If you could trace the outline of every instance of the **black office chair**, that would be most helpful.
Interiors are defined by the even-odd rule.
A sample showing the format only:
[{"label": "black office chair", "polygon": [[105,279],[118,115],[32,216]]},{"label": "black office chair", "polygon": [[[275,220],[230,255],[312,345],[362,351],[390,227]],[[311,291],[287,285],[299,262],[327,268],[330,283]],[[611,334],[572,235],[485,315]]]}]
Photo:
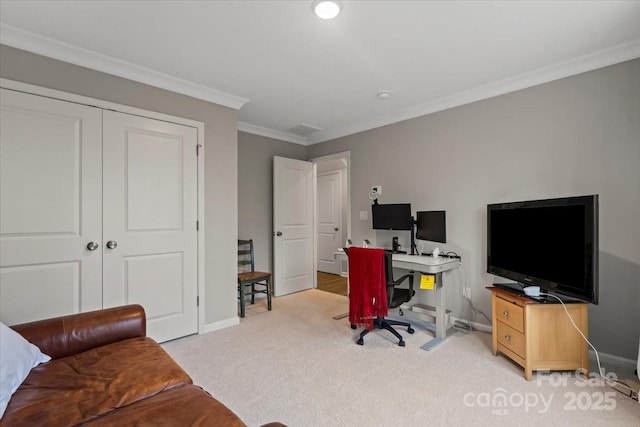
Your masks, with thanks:
[{"label": "black office chair", "polygon": [[[394,280],[392,262],[392,253],[389,251],[385,251],[384,260],[386,283],[386,291],[388,306],[390,308],[397,308],[402,304],[409,301],[415,294],[413,283],[413,274],[411,273],[402,276],[396,280]],[[374,329],[384,329],[390,332],[399,339],[398,345],[404,348],[405,344],[402,336],[392,326],[401,326],[406,327],[409,334],[413,334],[415,331],[408,322],[397,321],[382,317],[377,317],[373,322]],[[366,329],[361,332],[357,341],[357,345],[364,345],[363,337],[371,331]],[[408,279],[409,281],[409,288],[398,288],[399,285]],[[351,324],[351,329],[356,329],[356,325]],[[344,248],[345,253],[348,255],[348,248]]]}]

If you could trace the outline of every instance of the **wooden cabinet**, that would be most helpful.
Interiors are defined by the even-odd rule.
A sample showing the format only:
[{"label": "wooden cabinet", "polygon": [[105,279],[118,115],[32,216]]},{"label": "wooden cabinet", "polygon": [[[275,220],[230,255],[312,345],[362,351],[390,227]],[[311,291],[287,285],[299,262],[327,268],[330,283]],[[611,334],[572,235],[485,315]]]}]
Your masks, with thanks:
[{"label": "wooden cabinet", "polygon": [[[562,304],[541,303],[505,290],[489,287],[492,294],[492,340],[493,354],[502,353],[523,367],[525,378],[530,381],[533,370],[572,370],[581,369],[588,370],[588,350],[586,342],[572,324]],[[566,305],[567,310],[584,335],[588,337],[588,316],[586,303],[572,303]]]}]

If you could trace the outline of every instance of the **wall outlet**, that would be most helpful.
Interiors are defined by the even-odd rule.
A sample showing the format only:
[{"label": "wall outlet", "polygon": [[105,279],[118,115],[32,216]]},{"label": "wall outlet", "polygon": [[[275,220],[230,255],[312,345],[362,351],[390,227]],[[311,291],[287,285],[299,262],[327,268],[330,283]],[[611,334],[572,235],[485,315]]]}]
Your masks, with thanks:
[{"label": "wall outlet", "polygon": [[463,297],[468,298],[466,299],[471,299],[471,289],[470,287],[467,287],[463,288]]},{"label": "wall outlet", "polygon": [[382,186],[380,185],[376,185],[378,186],[372,186],[371,191],[371,193],[376,195],[377,196],[381,196],[382,192]]},{"label": "wall outlet", "polygon": [[360,220],[365,221],[369,220],[368,219],[368,211],[360,211]]}]

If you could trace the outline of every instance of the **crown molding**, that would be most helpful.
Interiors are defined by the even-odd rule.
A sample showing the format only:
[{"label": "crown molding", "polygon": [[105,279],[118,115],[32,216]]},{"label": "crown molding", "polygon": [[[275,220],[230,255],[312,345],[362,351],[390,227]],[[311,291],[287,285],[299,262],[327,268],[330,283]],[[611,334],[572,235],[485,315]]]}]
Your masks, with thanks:
[{"label": "crown molding", "polygon": [[344,127],[320,132],[309,136],[307,140],[309,145],[327,141],[395,123],[501,95],[605,67],[640,57],[640,38],[632,41],[603,50],[571,59],[540,69],[525,73],[435,100],[431,102],[418,105],[373,118],[360,121]]},{"label": "crown molding", "polygon": [[238,124],[238,130],[256,135],[298,144],[301,145],[308,145],[307,138],[297,135],[285,132],[275,130],[239,121]]},{"label": "crown molding", "polygon": [[[441,98],[433,101],[357,122],[347,126],[319,132],[306,137],[262,127],[243,122],[238,122],[238,130],[258,135],[303,145],[315,144],[437,112],[586,72],[640,57],[640,38],[632,41],[590,54],[585,55],[550,66]],[[153,86],[238,110],[250,100],[245,98],[220,91],[211,88],[74,46],[4,24],[0,24],[0,43],[9,46]]]},{"label": "crown molding", "polygon": [[0,43],[9,46],[77,65],[142,83],[213,103],[238,110],[250,100],[248,99],[224,92],[179,78],[97,53],[43,36],[4,24],[0,24]]}]

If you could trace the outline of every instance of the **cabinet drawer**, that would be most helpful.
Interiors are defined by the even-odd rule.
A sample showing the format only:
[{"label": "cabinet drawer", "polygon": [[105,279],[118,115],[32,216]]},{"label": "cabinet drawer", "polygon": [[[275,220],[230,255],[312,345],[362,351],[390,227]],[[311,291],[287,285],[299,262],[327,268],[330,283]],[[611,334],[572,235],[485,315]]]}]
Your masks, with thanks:
[{"label": "cabinet drawer", "polygon": [[515,353],[520,357],[525,358],[525,343],[524,334],[509,326],[503,323],[498,322],[497,339],[499,344],[504,346]]},{"label": "cabinet drawer", "polygon": [[520,332],[524,332],[523,326],[524,324],[524,319],[523,308],[506,300],[496,297],[496,312],[494,314],[499,322],[502,322],[514,328]]}]

